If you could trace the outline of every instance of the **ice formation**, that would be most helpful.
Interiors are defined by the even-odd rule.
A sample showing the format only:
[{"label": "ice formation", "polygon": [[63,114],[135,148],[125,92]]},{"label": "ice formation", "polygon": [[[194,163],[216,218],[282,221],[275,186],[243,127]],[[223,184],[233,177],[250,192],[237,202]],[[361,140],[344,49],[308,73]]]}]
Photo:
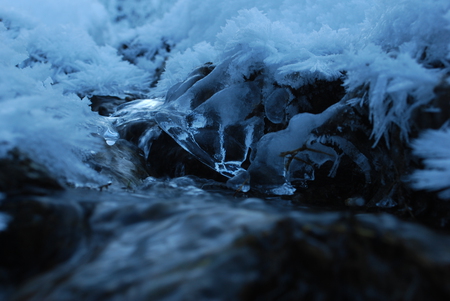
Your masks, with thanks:
[{"label": "ice formation", "polygon": [[[231,178],[229,185],[233,187],[264,185],[281,193],[292,193],[291,182],[313,181],[316,166],[331,164],[328,176],[333,177],[345,156],[360,170],[366,183],[374,180],[369,169],[377,168],[366,151],[361,151],[352,140],[336,132],[325,134],[316,132],[341,105],[364,111],[370,122],[370,145],[389,145],[398,138],[407,144],[414,129],[413,118],[419,109],[430,104],[435,95],[433,91],[449,72],[450,4],[447,0],[403,0],[387,1],[347,0],[341,1],[311,0],[237,0],[232,2],[184,0],[159,1],[85,0],[76,2],[47,0],[36,3],[30,0],[4,0],[0,5],[0,63],[2,67],[0,74],[0,155],[17,146],[48,166],[56,175],[78,185],[106,180],[86,164],[92,154],[104,151],[114,144],[121,127],[142,122],[146,128],[136,143],[148,157],[151,144],[163,131],[207,166]],[[414,188],[438,190],[450,187],[443,178],[434,177],[435,172],[446,173],[446,168],[436,166],[435,160],[445,161],[444,157],[424,150],[438,134],[448,133],[444,129],[434,134],[428,132],[412,144],[416,154],[424,159],[426,169],[414,174]],[[156,107],[143,100],[121,106],[114,117],[101,117],[88,110],[88,97],[103,95],[135,99],[165,99],[165,103]],[[306,97],[304,91],[310,87],[326,87],[327,83],[344,86],[346,97],[341,101]],[[271,181],[260,180],[266,172]],[[443,139],[437,142],[445,150]]]},{"label": "ice formation", "polygon": [[446,126],[439,130],[429,130],[424,132],[421,137],[413,142],[414,151],[416,155],[424,159],[424,164],[426,169],[417,171],[410,177],[414,187],[418,189],[425,189],[439,192],[440,197],[446,199],[450,199],[450,133],[450,129]]}]

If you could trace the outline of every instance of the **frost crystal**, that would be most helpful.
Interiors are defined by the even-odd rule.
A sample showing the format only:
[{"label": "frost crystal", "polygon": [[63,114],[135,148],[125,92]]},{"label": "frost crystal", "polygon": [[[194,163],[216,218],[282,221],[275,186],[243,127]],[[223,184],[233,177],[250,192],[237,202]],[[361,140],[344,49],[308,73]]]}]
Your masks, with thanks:
[{"label": "frost crystal", "polygon": [[[347,104],[365,110],[370,122],[373,146],[390,142],[394,132],[405,142],[410,138],[412,118],[419,108],[430,103],[434,96],[433,90],[450,70],[449,44],[450,38],[450,2],[446,0],[383,0],[379,1],[355,0],[278,1],[266,0],[204,1],[190,0],[146,1],[102,0],[58,1],[5,0],[0,3],[0,68],[0,156],[4,156],[9,149],[17,147],[36,154],[36,160],[49,166],[52,172],[71,183],[104,182],[104,178],[86,164],[90,154],[103,150],[104,142],[100,137],[111,124],[124,125],[134,113],[108,119],[100,118],[88,110],[87,96],[104,95],[135,99],[165,97],[166,102],[157,115],[152,107],[146,117],[150,125],[137,142],[147,155],[151,145],[162,129],[206,165],[229,177],[235,177],[251,164],[250,172],[252,185],[258,185],[258,175],[273,174],[273,188],[291,192],[288,182],[315,178],[314,169],[300,160],[318,165],[333,161],[329,176],[335,175],[343,156],[351,156],[369,182],[368,159],[357,154],[351,142],[334,138],[334,143],[347,152],[337,154],[316,140],[310,124],[323,124],[329,111],[316,110],[313,117],[306,114],[316,105],[298,95],[302,89],[320,82],[344,81]],[[425,158],[426,169],[416,174],[428,173],[429,180],[415,179],[415,188],[439,189],[447,187],[433,172],[446,172],[446,168],[434,166],[433,160],[443,159],[422,155],[420,144],[434,138],[428,133],[414,144],[417,154]],[[314,142],[323,153],[307,151],[298,152],[294,159],[279,157],[279,153],[294,150]],[[266,119],[272,128],[284,129],[278,133],[268,133],[260,118]],[[116,138],[107,133],[107,141],[112,144]],[[291,160],[289,168],[285,167],[286,160]],[[294,98],[298,105],[291,105]],[[151,127],[157,123],[160,128]]]},{"label": "frost crystal", "polygon": [[412,143],[415,155],[416,155],[424,159],[423,161],[425,168],[424,170],[418,170],[412,175],[410,179],[414,188],[434,191],[438,191],[439,196],[444,199],[450,199],[450,130],[447,126],[439,130],[429,130],[423,133],[421,137]]}]

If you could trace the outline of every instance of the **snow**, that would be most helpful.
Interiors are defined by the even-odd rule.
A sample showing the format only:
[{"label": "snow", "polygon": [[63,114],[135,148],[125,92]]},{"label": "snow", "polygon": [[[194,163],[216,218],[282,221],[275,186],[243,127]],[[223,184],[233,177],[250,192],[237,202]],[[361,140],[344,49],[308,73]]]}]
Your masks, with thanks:
[{"label": "snow", "polygon": [[[101,137],[110,127],[113,121],[89,110],[87,97],[95,95],[142,98],[165,97],[170,90],[172,109],[177,108],[183,116],[193,114],[191,105],[196,92],[209,84],[214,91],[223,91],[196,111],[199,123],[208,110],[217,110],[220,120],[215,131],[224,131],[231,126],[240,126],[246,134],[241,143],[243,154],[261,138],[256,124],[241,122],[242,116],[233,112],[247,113],[255,103],[244,103],[249,99],[225,87],[241,87],[244,95],[248,92],[243,80],[258,72],[264,72],[262,92],[267,117],[274,123],[284,122],[287,114],[283,108],[292,96],[285,88],[296,89],[316,81],[342,79],[348,95],[358,95],[347,101],[351,106],[368,106],[374,145],[387,140],[392,131],[398,128],[404,141],[409,141],[411,116],[418,107],[428,104],[434,95],[433,90],[450,70],[450,2],[446,0],[338,0],[240,0],[226,1],[168,0],[164,1],[112,0],[59,0],[3,0],[0,4],[0,156],[15,147],[32,154],[59,177],[81,186],[104,182],[104,178],[85,164],[89,155],[104,150],[107,145]],[[435,190],[450,187],[446,156],[424,151],[428,145],[438,144],[445,153],[448,130],[443,129],[436,132],[427,132],[412,144],[418,156],[424,157],[426,169],[414,174],[414,188]],[[255,162],[275,159],[275,151],[301,147],[307,140],[294,142],[284,132],[260,139],[261,147]],[[286,131],[303,133],[303,139],[309,137],[302,120],[308,115],[296,115]],[[211,75],[205,78],[192,72],[208,62],[217,66]],[[280,163],[262,163],[282,173]],[[323,114],[311,117],[317,125],[325,119]],[[211,165],[217,164],[208,153],[202,157]],[[243,177],[243,170],[235,169],[234,174]],[[308,154],[321,162],[319,154]],[[450,193],[441,193],[443,197],[450,198]],[[437,141],[437,134],[447,137]],[[218,139],[219,144],[228,142]]]}]

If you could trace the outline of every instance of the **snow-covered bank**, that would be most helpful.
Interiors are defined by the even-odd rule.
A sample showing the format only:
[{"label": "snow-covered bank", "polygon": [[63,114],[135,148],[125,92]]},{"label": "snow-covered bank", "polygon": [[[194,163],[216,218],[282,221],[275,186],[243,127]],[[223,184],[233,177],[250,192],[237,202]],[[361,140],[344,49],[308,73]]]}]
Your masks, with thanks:
[{"label": "snow-covered bank", "polygon": [[[0,57],[2,69],[0,73],[0,154],[17,147],[48,167],[55,176],[78,186],[101,185],[108,181],[108,176],[98,174],[87,162],[96,154],[109,150],[101,137],[110,127],[113,120],[89,111],[87,96],[100,95],[137,98],[164,97],[173,86],[185,80],[194,69],[207,63],[221,66],[220,73],[215,69],[220,88],[241,87],[259,72],[264,78],[259,87],[267,115],[272,121],[285,118],[286,123],[294,114],[308,112],[308,108],[280,117],[279,107],[286,104],[269,97],[277,86],[286,89],[288,103],[299,97],[291,93],[318,81],[330,82],[342,81],[345,88],[347,105],[364,108],[371,123],[371,134],[367,142],[375,146],[381,143],[389,143],[392,135],[407,145],[415,128],[413,116],[434,98],[434,90],[445,78],[449,71],[450,15],[448,1],[371,1],[360,0],[332,1],[327,0],[311,1],[197,1],[193,0],[163,1],[50,1],[7,1],[0,3]],[[435,181],[421,180],[427,173],[423,171],[415,174],[415,187],[423,189],[447,189],[450,183],[437,177]],[[434,159],[434,154],[422,151],[433,137],[435,129],[427,132],[412,145],[420,157]],[[251,133],[246,136],[244,144],[256,153],[256,142],[270,140]],[[424,160],[425,166],[431,173],[446,174],[448,170],[434,164],[432,160]],[[210,163],[220,169],[230,164],[222,159]],[[290,135],[279,140],[285,153]],[[289,129],[294,134],[299,131],[293,121]],[[355,158],[358,166],[364,166],[364,159]],[[444,154],[439,157],[447,163],[449,155]],[[445,146],[448,137],[438,142]],[[241,108],[237,102],[230,107]],[[216,97],[216,102],[227,101]],[[258,148],[270,147],[261,144]],[[263,160],[261,155],[254,160]]]}]

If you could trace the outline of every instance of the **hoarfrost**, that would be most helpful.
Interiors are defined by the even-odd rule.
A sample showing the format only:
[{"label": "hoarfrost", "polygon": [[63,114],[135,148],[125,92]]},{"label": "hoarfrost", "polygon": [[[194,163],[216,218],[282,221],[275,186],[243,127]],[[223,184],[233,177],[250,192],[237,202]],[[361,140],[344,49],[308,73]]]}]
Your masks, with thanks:
[{"label": "hoarfrost", "polygon": [[413,141],[412,145],[415,155],[425,159],[423,161],[425,169],[415,171],[410,178],[413,187],[417,189],[423,189],[433,191],[437,191],[440,197],[444,199],[450,199],[450,133],[450,129],[446,126],[439,130],[431,130],[425,131],[419,139]]},{"label": "hoarfrost", "polygon": [[[113,121],[120,125],[120,115],[110,119],[101,118],[88,110],[85,96],[100,95],[141,98],[163,97],[167,94],[165,107],[157,115],[152,108],[149,115],[182,146],[208,165],[231,177],[243,174],[241,166],[251,150],[257,150],[250,169],[252,185],[259,182],[257,174],[274,174],[274,190],[291,193],[292,189],[286,181],[291,176],[279,154],[300,148],[312,141],[311,128],[324,123],[330,111],[315,115],[302,113],[289,107],[291,91],[319,81],[343,80],[347,93],[355,96],[347,104],[367,107],[372,129],[373,146],[377,146],[383,138],[387,143],[393,130],[399,129],[402,140],[409,141],[411,118],[418,108],[429,103],[434,96],[433,90],[450,70],[450,2],[446,0],[383,0],[379,1],[353,0],[336,1],[328,0],[269,0],[199,1],[195,0],[143,1],[103,0],[57,1],[4,0],[0,5],[0,65],[2,69],[0,73],[0,156],[16,145],[33,154],[59,176],[78,183],[104,180],[84,163],[89,154],[103,149],[105,143],[101,138]],[[448,130],[427,132],[413,144],[416,154],[424,159],[426,169],[413,174],[415,188],[441,190],[441,196],[450,198],[449,186],[442,175],[448,175],[447,156],[422,151],[433,145],[444,150]],[[298,152],[298,158],[319,165],[328,160],[335,160],[330,175],[335,173],[340,157],[331,148],[315,143],[319,150],[333,156],[310,151]],[[264,106],[264,114],[274,125],[286,122],[292,117],[288,129],[263,136],[263,125],[250,115],[261,101]],[[309,179],[314,178],[314,170],[296,159],[291,169]],[[148,153],[150,143],[159,133],[149,129],[138,144]],[[368,181],[367,160],[356,156],[353,150],[344,147],[355,160]],[[263,75],[254,87],[247,81],[258,74]]]}]

